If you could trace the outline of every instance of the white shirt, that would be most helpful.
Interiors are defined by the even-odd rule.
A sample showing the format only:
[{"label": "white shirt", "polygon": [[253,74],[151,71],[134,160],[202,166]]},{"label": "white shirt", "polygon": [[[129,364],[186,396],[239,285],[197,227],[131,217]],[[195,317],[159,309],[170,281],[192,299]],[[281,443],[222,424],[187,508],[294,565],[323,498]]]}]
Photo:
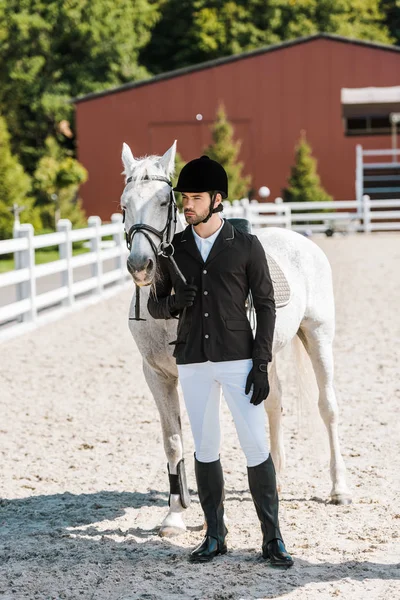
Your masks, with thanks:
[{"label": "white shirt", "polygon": [[204,262],[206,261],[209,254],[215,241],[219,234],[224,224],[224,220],[221,219],[221,225],[219,229],[214,233],[210,236],[206,238],[203,238],[196,233],[193,226],[192,227],[193,235],[197,246],[199,250]]}]

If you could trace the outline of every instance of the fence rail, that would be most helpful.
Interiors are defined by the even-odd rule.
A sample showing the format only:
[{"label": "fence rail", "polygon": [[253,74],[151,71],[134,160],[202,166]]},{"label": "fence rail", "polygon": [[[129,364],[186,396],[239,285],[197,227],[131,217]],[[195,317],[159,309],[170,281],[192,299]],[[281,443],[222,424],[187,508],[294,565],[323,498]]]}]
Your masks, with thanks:
[{"label": "fence rail", "polygon": [[348,232],[353,231],[369,232],[374,231],[400,230],[400,199],[393,199],[371,200],[367,194],[361,198],[361,203],[355,200],[347,201],[321,202],[293,202],[283,203],[282,198],[277,198],[274,203],[259,203],[255,201],[250,202],[246,199],[236,200],[232,203],[224,202],[224,214],[228,217],[245,218],[250,221],[254,228],[270,226],[281,226],[300,232],[316,233],[321,232],[332,233],[336,231]]},{"label": "fence rail", "polygon": [[[122,218],[122,214],[113,214],[110,224],[102,225],[99,217],[89,217],[87,228],[71,230],[71,222],[62,218],[58,223],[58,232],[35,236],[32,225],[28,224],[18,225],[14,228],[14,239],[0,241],[0,255],[13,253],[15,269],[0,275],[0,294],[4,293],[6,288],[13,286],[13,290],[8,290],[9,301],[0,308],[0,326],[17,327],[24,323],[36,322],[39,311],[57,305],[62,308],[73,306],[80,296],[90,293],[100,295],[107,286],[117,283],[125,283],[129,278],[126,268],[127,249],[124,240]],[[40,265],[35,265],[35,250],[54,246],[58,247],[60,259]],[[54,281],[56,288],[37,294],[37,283],[39,279],[58,274],[59,279]],[[89,245],[89,251],[85,254],[73,256],[73,242],[86,241]],[[75,281],[75,269],[86,267],[85,278]],[[104,236],[113,236],[111,247],[105,247]],[[112,268],[104,272],[103,266],[105,261],[113,261]]]},{"label": "fence rail", "polygon": [[[23,323],[36,323],[40,311],[54,305],[63,308],[72,307],[84,295],[90,294],[95,297],[102,297],[107,286],[126,283],[130,279],[126,269],[127,252],[121,214],[113,214],[110,224],[102,224],[99,217],[90,217],[86,228],[72,230],[70,221],[63,219],[58,222],[58,232],[35,236],[32,225],[28,224],[15,226],[13,239],[0,241],[0,255],[14,254],[15,269],[0,275],[0,295],[7,288],[13,287],[14,294],[8,294],[10,300],[0,307],[0,328],[6,324],[8,329],[21,327]],[[228,217],[248,218],[255,231],[270,226],[279,226],[307,233],[324,232],[329,235],[335,232],[361,231],[368,233],[375,231],[400,231],[400,199],[372,200],[365,194],[361,201],[307,202],[283,203],[279,197],[272,203],[260,203],[246,199],[224,202],[224,214]],[[57,245],[59,252],[59,259],[45,264],[35,265],[35,250]],[[38,293],[38,280],[51,275],[59,276],[56,288]],[[73,256],[73,243],[84,241],[90,246],[87,253]],[[77,276],[76,269],[86,269],[84,278]],[[112,268],[106,271],[103,264],[107,261],[112,261]],[[103,241],[104,236],[112,236],[112,241]]]}]

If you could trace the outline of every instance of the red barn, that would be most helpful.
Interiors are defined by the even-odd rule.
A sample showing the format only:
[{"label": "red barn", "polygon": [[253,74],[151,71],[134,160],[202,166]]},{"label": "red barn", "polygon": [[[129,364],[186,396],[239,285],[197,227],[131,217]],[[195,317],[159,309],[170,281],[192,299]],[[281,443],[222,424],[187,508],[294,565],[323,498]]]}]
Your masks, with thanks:
[{"label": "red barn", "polygon": [[[391,87],[400,85],[400,48],[324,34],[319,34],[173,71],[145,80],[76,99],[76,121],[79,159],[88,170],[90,179],[81,189],[87,215],[98,214],[106,221],[117,209],[120,195],[123,188],[121,150],[124,140],[130,145],[134,155],[161,154],[177,139],[179,152],[186,161],[196,158],[210,142],[210,126],[214,121],[218,106],[223,102],[229,119],[235,127],[235,137],[243,141],[240,158],[244,163],[244,173],[252,176],[252,186],[257,191],[263,184],[271,189],[271,200],[282,193],[294,159],[294,147],[304,129],[318,163],[319,174],[325,189],[337,199],[355,199],[355,148],[358,143],[367,148],[389,148],[391,143],[390,112],[400,112],[400,96],[379,94],[380,101],[369,102],[365,94],[342,93],[343,88]],[[352,99],[345,105],[347,96]]]}]

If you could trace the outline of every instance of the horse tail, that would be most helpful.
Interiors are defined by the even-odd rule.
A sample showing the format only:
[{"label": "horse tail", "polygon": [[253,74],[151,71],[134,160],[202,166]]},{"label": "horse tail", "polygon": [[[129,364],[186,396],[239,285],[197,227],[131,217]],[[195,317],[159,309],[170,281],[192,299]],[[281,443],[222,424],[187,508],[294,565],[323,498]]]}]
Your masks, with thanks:
[{"label": "horse tail", "polygon": [[299,438],[307,442],[312,442],[313,452],[320,454],[322,447],[325,447],[325,443],[326,434],[324,430],[323,423],[319,415],[318,404],[319,391],[313,367],[309,356],[306,349],[306,340],[300,328],[296,335],[292,341],[292,353],[295,364],[295,370],[297,393],[297,429]]}]

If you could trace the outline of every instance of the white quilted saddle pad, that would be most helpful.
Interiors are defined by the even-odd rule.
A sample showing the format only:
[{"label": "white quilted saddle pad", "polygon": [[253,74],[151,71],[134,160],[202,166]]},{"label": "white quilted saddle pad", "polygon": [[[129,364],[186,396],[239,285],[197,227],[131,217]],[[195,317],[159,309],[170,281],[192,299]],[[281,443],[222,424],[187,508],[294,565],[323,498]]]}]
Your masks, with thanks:
[{"label": "white quilted saddle pad", "polygon": [[271,256],[267,254],[267,260],[270,273],[273,284],[276,308],[280,308],[286,306],[289,302],[291,298],[291,290],[288,282],[282,270],[277,263]]}]

